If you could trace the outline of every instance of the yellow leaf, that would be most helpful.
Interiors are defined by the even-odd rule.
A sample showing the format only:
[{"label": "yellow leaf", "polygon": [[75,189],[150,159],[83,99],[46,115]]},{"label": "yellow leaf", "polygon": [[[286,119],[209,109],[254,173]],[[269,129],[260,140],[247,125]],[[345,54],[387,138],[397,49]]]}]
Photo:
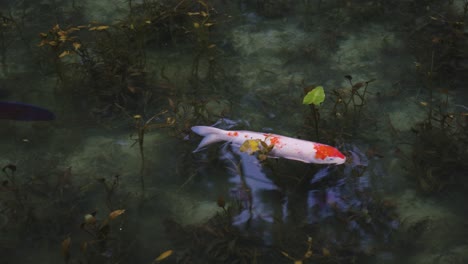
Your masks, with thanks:
[{"label": "yellow leaf", "polygon": [[199,28],[200,26],[200,24],[196,22],[194,23],[193,24],[194,28]]},{"label": "yellow leaf", "polygon": [[216,47],[216,45],[214,44],[212,44],[207,47],[208,48],[210,49]]},{"label": "yellow leaf", "polygon": [[205,8],[209,8],[207,4],[203,1],[199,0],[200,1],[196,1],[199,3],[205,7]]},{"label": "yellow leaf", "polygon": [[48,36],[46,33],[39,33],[39,36],[42,38],[44,38]]},{"label": "yellow leaf", "polygon": [[207,17],[208,15],[206,12],[202,11],[201,10],[201,14],[203,17]]},{"label": "yellow leaf", "polygon": [[65,35],[63,35],[59,37],[59,40],[63,42],[65,42],[67,40],[67,36]]},{"label": "yellow leaf", "polygon": [[90,26],[89,31],[101,31],[105,30],[109,28],[109,26],[97,26],[93,27],[91,27]]},{"label": "yellow leaf", "polygon": [[242,152],[246,152],[250,154],[252,154],[260,149],[259,147],[260,145],[259,140],[246,140],[240,147],[240,151]]},{"label": "yellow leaf", "polygon": [[204,26],[209,27],[215,24],[213,23],[205,23]]},{"label": "yellow leaf", "polygon": [[151,24],[151,20],[146,20],[145,23],[147,24]]},{"label": "yellow leaf", "polygon": [[65,31],[68,33],[74,32],[72,31],[78,31],[81,29],[78,27],[73,27],[68,29]]},{"label": "yellow leaf", "polygon": [[296,260],[295,259],[294,264],[303,264],[303,261],[301,260]]},{"label": "yellow leaf", "polygon": [[49,44],[51,46],[56,46],[59,44],[55,41],[50,41],[46,44]]},{"label": "yellow leaf", "polygon": [[77,42],[75,42],[72,44],[76,51],[77,50],[81,47],[81,44]]},{"label": "yellow leaf", "polygon": [[105,30],[109,28],[109,26],[99,26],[95,29],[99,31]]},{"label": "yellow leaf", "polygon": [[130,29],[134,30],[135,28],[133,24],[130,24]]},{"label": "yellow leaf", "polygon": [[279,251],[286,257],[290,257],[289,254],[283,251]]},{"label": "yellow leaf", "polygon": [[66,50],[67,51],[63,51],[58,57],[61,58],[66,57],[64,56],[70,55],[70,51]]},{"label": "yellow leaf", "polygon": [[419,103],[423,106],[427,106],[429,104],[426,102],[422,101]]},{"label": "yellow leaf", "polygon": [[330,256],[330,251],[326,248],[322,248],[322,252],[323,256],[327,256],[326,257]]},{"label": "yellow leaf", "polygon": [[165,259],[173,254],[173,250],[168,250],[164,252],[158,256],[155,260],[155,262],[159,262]]},{"label": "yellow leaf", "polygon": [[196,15],[200,15],[200,13],[198,12],[188,12],[187,15],[191,16]]},{"label": "yellow leaf", "polygon": [[120,210],[116,210],[110,213],[109,216],[110,220],[112,220],[124,213],[126,211],[123,209],[118,209]]}]

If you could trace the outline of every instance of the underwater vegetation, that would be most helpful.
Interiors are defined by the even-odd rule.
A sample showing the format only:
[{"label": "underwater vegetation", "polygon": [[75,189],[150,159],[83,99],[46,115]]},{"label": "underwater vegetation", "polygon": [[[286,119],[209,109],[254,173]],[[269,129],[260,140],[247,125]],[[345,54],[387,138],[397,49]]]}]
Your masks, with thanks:
[{"label": "underwater vegetation", "polygon": [[[398,199],[385,196],[389,188],[398,189],[395,170],[383,173],[387,159],[399,158],[397,165],[417,190],[435,200],[442,194],[460,193],[466,199],[468,162],[468,106],[463,102],[468,64],[466,24],[468,1],[319,1],[282,1],[164,0],[124,1],[117,19],[90,19],[86,6],[98,1],[25,1],[0,4],[0,78],[2,150],[0,158],[0,251],[8,263],[394,263],[407,263],[403,253],[421,250],[435,222],[429,217],[412,221],[400,218]],[[236,131],[241,129],[285,134],[291,137],[322,142],[336,147],[346,155],[346,163],[339,166],[320,166],[285,160],[266,159],[274,152],[278,138],[247,139],[236,149],[224,144],[195,155],[191,153],[200,139],[191,132],[192,127],[210,125]],[[339,50],[350,35],[362,38],[375,24],[394,31],[413,56],[409,67],[403,59],[398,74],[376,73],[376,68],[388,66],[381,57],[396,57],[404,48],[394,50],[391,36],[377,34],[381,49],[362,60],[362,54]],[[400,107],[412,105],[425,114],[423,119],[411,124],[411,131],[400,131],[386,113],[388,102]],[[108,141],[91,141],[95,148],[81,156],[85,137],[99,133]],[[210,210],[178,203],[178,198],[205,204]],[[272,39],[282,43],[279,54],[273,49]],[[14,122],[10,120],[56,120],[52,122]],[[9,103],[12,98],[18,99],[36,104]],[[203,220],[190,222],[196,213],[203,215]],[[255,47],[259,35],[264,37],[263,46]],[[53,113],[36,105],[54,109]],[[25,82],[26,88],[14,84]],[[182,214],[175,214],[178,205]]]}]

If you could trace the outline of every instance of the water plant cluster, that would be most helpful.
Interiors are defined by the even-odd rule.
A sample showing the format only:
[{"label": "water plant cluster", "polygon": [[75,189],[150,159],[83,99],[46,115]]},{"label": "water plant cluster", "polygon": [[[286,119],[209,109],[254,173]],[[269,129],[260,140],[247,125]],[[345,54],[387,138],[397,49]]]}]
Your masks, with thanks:
[{"label": "water plant cluster", "polygon": [[[21,99],[38,99],[55,103],[60,118],[53,124],[20,128],[11,123],[1,124],[1,135],[17,140],[22,130],[33,129],[44,142],[59,147],[55,150],[36,145],[27,138],[20,139],[23,145],[11,147],[0,158],[0,251],[9,263],[38,263],[19,253],[29,250],[49,263],[280,263],[382,263],[386,252],[406,252],[400,245],[415,248],[414,239],[430,229],[430,219],[407,224],[399,216],[397,203],[372,187],[380,185],[378,162],[387,156],[365,142],[396,145],[392,149],[404,163],[406,176],[416,189],[432,198],[445,193],[465,193],[468,165],[468,106],[455,98],[466,96],[459,88],[465,83],[468,57],[466,28],[468,1],[310,1],[285,1],[160,0],[126,1],[120,18],[110,21],[92,21],[86,15],[86,4],[75,1],[25,1],[1,4],[0,57],[2,81],[10,83],[32,75],[49,81],[45,90],[16,91]],[[293,136],[335,145],[346,153],[348,162],[340,167],[322,167],[290,161],[268,159],[273,147],[260,140],[246,140],[238,152],[223,147],[198,155],[191,153],[198,139],[189,130],[195,124],[214,124],[237,129],[264,128],[263,121],[281,122],[274,113],[264,114],[274,107],[287,125],[294,123]],[[289,58],[281,66],[285,72],[312,60],[314,67],[332,70],[316,74],[306,66],[300,78],[289,76],[287,89],[262,89],[241,86],[247,81],[239,73],[243,65],[228,33],[230,28],[250,23],[256,26],[247,33],[248,38],[268,25],[278,23],[293,23],[303,31],[316,34],[318,39],[294,48],[284,46],[284,54]],[[362,67],[338,68],[328,59],[351,33],[346,29],[367,27],[368,20],[396,28],[414,57],[412,79],[405,75],[390,85],[381,84],[387,76]],[[83,175],[75,172],[74,165],[61,163],[84,141],[76,124],[82,122],[112,132],[122,129],[127,134],[140,162],[137,170],[129,176],[116,174]],[[185,224],[170,215],[174,206],[164,190],[168,181],[179,186],[175,196],[182,196],[212,177],[231,180],[229,188],[219,188],[213,180],[206,190],[220,195],[204,194],[216,210],[202,222]],[[383,111],[382,105],[403,101],[424,112],[424,119],[413,123],[411,131],[400,131]],[[378,56],[391,57],[397,53],[384,35]],[[16,158],[30,152],[34,147],[54,154]],[[146,143],[153,132],[165,135],[154,147]],[[155,158],[147,153],[153,147],[172,151]],[[263,181],[253,181],[248,164],[258,169]],[[259,70],[264,80],[275,79],[275,71]],[[246,118],[247,111],[249,103],[257,110]],[[49,252],[41,253],[40,243],[47,243]],[[243,151],[257,156],[245,158]],[[173,145],[164,148],[164,140]],[[276,123],[276,129],[286,129]],[[392,257],[395,262],[404,258]]]}]

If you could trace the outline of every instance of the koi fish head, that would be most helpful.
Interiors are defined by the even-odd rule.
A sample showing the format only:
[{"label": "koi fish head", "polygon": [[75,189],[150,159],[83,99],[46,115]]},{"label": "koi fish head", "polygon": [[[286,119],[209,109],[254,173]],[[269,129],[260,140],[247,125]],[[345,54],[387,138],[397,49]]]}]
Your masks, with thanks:
[{"label": "koi fish head", "polygon": [[346,159],[346,156],[342,154],[339,150],[333,147],[327,145],[321,144],[316,144],[314,145],[315,153],[315,158],[318,162],[316,163],[329,164],[337,164],[337,165],[345,163]]}]

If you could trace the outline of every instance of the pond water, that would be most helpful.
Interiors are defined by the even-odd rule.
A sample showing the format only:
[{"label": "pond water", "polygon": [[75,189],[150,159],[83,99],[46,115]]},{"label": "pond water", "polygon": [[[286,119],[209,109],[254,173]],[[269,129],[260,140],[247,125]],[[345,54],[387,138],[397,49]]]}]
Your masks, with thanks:
[{"label": "pond water", "polygon": [[[468,67],[467,1],[367,1],[224,0],[60,1],[24,1],[1,1],[0,68],[0,181],[0,263],[399,263],[468,263],[466,196],[468,188],[468,93],[466,87]],[[237,145],[219,141],[194,152],[203,138],[190,130],[194,126],[211,126],[227,130],[276,134],[334,146],[346,156],[345,164],[317,164],[272,157],[270,147],[278,149],[269,136]],[[319,102],[304,102],[304,97],[317,91]]]}]

